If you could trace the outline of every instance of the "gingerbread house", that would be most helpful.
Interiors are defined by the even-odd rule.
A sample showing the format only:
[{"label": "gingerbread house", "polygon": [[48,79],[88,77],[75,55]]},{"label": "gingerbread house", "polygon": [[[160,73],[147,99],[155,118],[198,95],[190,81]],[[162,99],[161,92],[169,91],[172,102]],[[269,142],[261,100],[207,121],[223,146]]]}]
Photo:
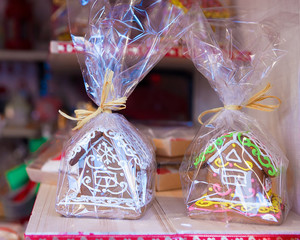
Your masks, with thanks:
[{"label": "gingerbread house", "polygon": [[147,206],[153,200],[153,189],[154,155],[140,137],[133,131],[126,133],[119,131],[109,130],[101,128],[97,128],[89,131],[67,152],[65,157],[68,165],[68,189],[67,193],[64,197],[57,205],[60,213],[69,216],[83,216],[134,219],[141,217]]},{"label": "gingerbread house", "polygon": [[[218,220],[240,222],[246,222],[268,224],[281,224],[283,216],[283,208],[280,197],[272,190],[272,179],[278,177],[279,171],[271,156],[268,152],[264,145],[249,132],[230,132],[210,142],[208,146],[194,161],[195,168],[200,170],[206,168],[206,185],[205,190],[194,200],[189,201],[188,208],[189,216],[193,218],[206,217],[209,213],[209,218]],[[191,189],[196,189],[194,183],[192,183]],[[194,171],[197,173],[202,171]]]}]

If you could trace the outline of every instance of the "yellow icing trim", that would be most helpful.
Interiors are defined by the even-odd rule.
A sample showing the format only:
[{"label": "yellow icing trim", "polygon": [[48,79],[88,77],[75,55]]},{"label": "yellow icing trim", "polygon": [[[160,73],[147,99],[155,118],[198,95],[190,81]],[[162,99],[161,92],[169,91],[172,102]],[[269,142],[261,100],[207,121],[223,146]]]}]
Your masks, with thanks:
[{"label": "yellow icing trim", "polygon": [[248,168],[244,168],[235,163],[234,162],[234,166],[242,170],[247,171],[251,170],[253,168],[253,164],[249,161],[246,161],[246,163],[248,166]]},{"label": "yellow icing trim", "polygon": [[220,202],[210,201],[202,200],[198,200],[195,204],[196,206],[201,207],[209,207],[213,205],[218,205],[223,206],[230,209],[234,207],[235,205],[235,204],[228,202]]},{"label": "yellow icing trim", "polygon": [[[204,208],[209,207],[213,205],[219,205],[220,209],[231,209],[239,207],[244,212],[248,212],[256,208],[257,207],[245,206],[242,204],[236,204],[229,202],[228,202],[208,201],[203,199],[199,199],[195,204],[197,207]],[[272,206],[266,207],[260,207],[257,211],[260,213],[276,213],[280,212],[281,199],[278,196],[274,194],[272,198]]]},{"label": "yellow icing trim", "polygon": [[223,165],[222,166],[221,159],[219,158],[217,158],[214,162],[216,166],[220,167],[218,168],[223,168],[225,167],[230,163],[228,162]]}]

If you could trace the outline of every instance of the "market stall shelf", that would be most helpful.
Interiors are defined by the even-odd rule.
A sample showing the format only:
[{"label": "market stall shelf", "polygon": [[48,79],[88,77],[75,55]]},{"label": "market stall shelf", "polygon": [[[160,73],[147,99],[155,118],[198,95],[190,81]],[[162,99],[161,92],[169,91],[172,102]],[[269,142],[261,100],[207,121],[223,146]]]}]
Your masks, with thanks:
[{"label": "market stall shelf", "polygon": [[[62,73],[71,72],[76,71],[76,74],[79,74],[79,65],[76,56],[76,50],[72,42],[64,41],[51,41],[49,47],[49,61],[52,69],[57,73]],[[180,69],[194,72],[194,67],[191,61],[184,56],[185,51],[186,53],[186,48],[179,46],[174,46],[158,64],[156,67],[163,69]],[[131,46],[130,44],[129,54],[143,54],[146,49],[136,46]]]},{"label": "market stall shelf", "polygon": [[0,50],[0,61],[18,61],[33,62],[31,61],[42,62],[47,61],[48,57],[48,51],[44,50]]},{"label": "market stall shelf", "polygon": [[189,219],[186,214],[181,191],[170,191],[157,193],[157,197],[149,211],[140,220],[121,220],[103,219],[81,218],[65,218],[56,213],[54,207],[56,192],[56,187],[42,184],[38,195],[37,200],[25,233],[25,240],[33,240],[44,239],[46,240],[71,239],[75,240],[80,239],[124,240],[122,239],[139,240],[145,240],[149,239],[162,240],[170,239],[217,240],[276,240],[300,239],[300,216],[292,212],[289,215],[286,221],[280,226],[274,226],[247,224],[232,224],[228,225],[222,222],[215,222]]}]

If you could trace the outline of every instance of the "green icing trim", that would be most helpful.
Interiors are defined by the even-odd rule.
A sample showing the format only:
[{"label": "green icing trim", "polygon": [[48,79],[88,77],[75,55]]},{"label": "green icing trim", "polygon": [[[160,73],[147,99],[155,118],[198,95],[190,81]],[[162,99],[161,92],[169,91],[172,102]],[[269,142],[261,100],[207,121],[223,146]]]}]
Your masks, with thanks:
[{"label": "green icing trim", "polygon": [[200,163],[200,162],[204,162],[206,159],[206,155],[209,154],[213,153],[216,149],[215,145],[221,146],[222,146],[224,142],[224,138],[228,137],[232,137],[233,135],[233,131],[232,133],[220,137],[215,140],[215,144],[214,146],[213,144],[209,145],[205,150],[205,151],[200,154],[196,159],[195,158],[194,164],[196,168]]},{"label": "green icing trim", "polygon": [[[270,160],[267,156],[262,156],[261,152],[259,148],[259,147],[252,143],[252,142],[249,138],[243,137],[245,138],[241,139],[242,133],[238,131],[238,139],[240,143],[244,146],[250,147],[254,147],[253,148],[251,152],[253,156],[258,158],[259,161],[262,166],[268,169],[268,174],[271,176],[276,176],[279,172],[275,169]],[[213,153],[216,149],[215,145],[222,146],[224,142],[224,138],[227,138],[232,137],[235,132],[220,137],[215,140],[215,144],[214,146],[213,144],[207,147],[204,152],[203,152],[195,159],[194,164],[196,168],[201,162],[207,161],[206,160],[206,155],[209,154]]]},{"label": "green icing trim", "polygon": [[[242,133],[239,132],[238,135],[238,139],[240,143],[244,146],[250,147],[254,147],[253,148],[251,152],[253,156],[258,158],[259,161],[262,166],[268,169],[268,174],[271,176],[277,176],[278,172],[274,167],[271,162],[269,158],[266,156],[262,156],[259,147],[252,143],[252,142],[249,138],[245,137],[244,136],[242,140],[241,137]],[[263,161],[264,159],[266,162]],[[262,159],[263,157],[263,160]]]}]

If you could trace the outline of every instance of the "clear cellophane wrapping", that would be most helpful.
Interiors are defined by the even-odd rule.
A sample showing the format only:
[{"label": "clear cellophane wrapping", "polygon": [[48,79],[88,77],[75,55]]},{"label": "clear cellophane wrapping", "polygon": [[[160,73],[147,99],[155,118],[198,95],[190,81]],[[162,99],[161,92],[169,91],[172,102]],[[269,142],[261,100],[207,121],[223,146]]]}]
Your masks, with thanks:
[{"label": "clear cellophane wrapping", "polygon": [[[155,155],[152,144],[145,138],[122,115],[109,112],[118,108],[117,104],[108,107],[101,113],[85,124],[81,129],[77,130],[64,147],[62,162],[60,167],[57,193],[56,210],[63,215],[68,216],[92,217],[103,218],[136,219],[142,216],[154,198],[154,175],[156,171]],[[114,73],[105,98],[105,103],[127,98],[142,79],[178,40],[185,31],[184,18],[188,10],[176,1],[159,1],[141,0],[137,1],[123,0],[106,1],[102,0],[69,0],[68,5],[73,42],[78,53],[78,58],[83,74],[86,91],[90,98],[100,107],[103,103],[103,90],[106,85],[106,73]],[[86,29],[86,36],[76,36],[76,26],[72,26],[73,18],[76,18],[76,23],[81,22],[81,29],[84,25]]]},{"label": "clear cellophane wrapping", "polygon": [[[226,19],[212,19],[206,20],[199,9],[195,8],[197,19],[190,31],[184,36],[187,46],[189,55],[198,71],[207,78],[211,86],[217,93],[225,107],[216,113],[203,124],[186,153],[180,169],[184,197],[188,215],[192,218],[230,222],[265,224],[281,224],[286,216],[289,209],[286,186],[286,170],[289,162],[271,135],[259,124],[259,120],[251,117],[237,106],[246,106],[250,98],[265,87],[268,81],[272,83],[268,76],[275,64],[285,53],[279,48],[282,41],[270,12],[266,19],[250,19],[245,15],[233,16],[238,9],[231,8],[232,16]],[[277,105],[277,99],[268,99],[265,104]],[[218,35],[213,31],[219,27]]]}]

